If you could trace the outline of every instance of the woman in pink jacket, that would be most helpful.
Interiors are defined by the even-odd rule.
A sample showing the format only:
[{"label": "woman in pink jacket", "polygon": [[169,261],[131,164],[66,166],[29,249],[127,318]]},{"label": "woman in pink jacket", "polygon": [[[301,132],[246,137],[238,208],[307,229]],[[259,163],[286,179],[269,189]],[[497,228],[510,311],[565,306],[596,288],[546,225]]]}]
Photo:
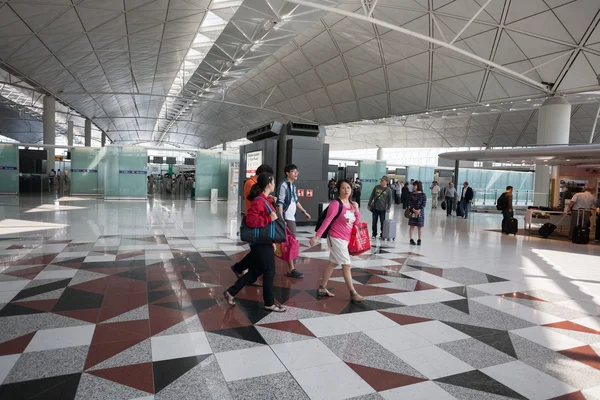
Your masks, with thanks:
[{"label": "woman in pink jacket", "polygon": [[318,289],[318,296],[324,296],[333,297],[334,295],[327,289],[327,285],[333,271],[336,266],[341,264],[343,269],[343,274],[345,282],[350,292],[351,300],[357,302],[366,300],[357,293],[353,285],[351,271],[351,258],[348,250],[348,246],[353,226],[360,222],[360,215],[358,204],[350,201],[352,192],[351,186],[348,180],[340,180],[337,184],[339,198],[330,204],[326,211],[327,215],[324,221],[314,237],[310,241],[310,245],[314,246],[329,227],[327,241],[330,251],[329,262],[324,272],[321,284]]}]

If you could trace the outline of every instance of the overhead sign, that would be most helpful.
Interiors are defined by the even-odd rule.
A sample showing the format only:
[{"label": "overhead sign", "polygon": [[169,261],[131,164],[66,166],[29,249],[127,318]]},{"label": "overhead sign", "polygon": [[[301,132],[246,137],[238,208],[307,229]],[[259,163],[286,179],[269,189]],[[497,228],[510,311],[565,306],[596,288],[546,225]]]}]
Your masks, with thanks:
[{"label": "overhead sign", "polygon": [[307,189],[306,192],[306,197],[313,197],[313,190],[309,189]]},{"label": "overhead sign", "polygon": [[297,193],[299,197],[304,197],[304,190],[302,189],[298,189]]},{"label": "overhead sign", "polygon": [[97,170],[89,169],[72,169],[71,172],[91,173],[95,173],[99,172]]},{"label": "overhead sign", "polygon": [[122,174],[147,174],[147,171],[143,170],[120,170],[119,173]]},{"label": "overhead sign", "polygon": [[263,159],[263,155],[262,150],[257,150],[259,151],[250,152],[246,154],[246,178],[249,178],[256,174],[256,171],[261,164],[262,166]]},{"label": "overhead sign", "polygon": [[0,166],[0,170],[17,170],[17,167],[7,166]]}]

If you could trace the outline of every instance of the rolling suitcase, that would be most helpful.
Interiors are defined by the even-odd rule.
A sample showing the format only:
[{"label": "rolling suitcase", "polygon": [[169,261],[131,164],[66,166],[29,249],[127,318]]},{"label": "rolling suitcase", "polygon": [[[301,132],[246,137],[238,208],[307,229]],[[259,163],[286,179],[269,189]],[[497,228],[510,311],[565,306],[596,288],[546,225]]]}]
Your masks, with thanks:
[{"label": "rolling suitcase", "polygon": [[[556,229],[557,225],[548,222],[544,224],[541,227],[538,232],[540,236],[544,238],[548,238]],[[558,224],[560,224],[566,216],[563,216],[558,222]]]},{"label": "rolling suitcase", "polygon": [[[577,225],[574,229],[572,233],[572,242],[576,244],[588,244],[590,237],[590,228],[586,226],[583,226],[585,219],[585,210],[579,209],[577,212]],[[579,220],[581,215],[581,221]]]},{"label": "rolling suitcase", "polygon": [[508,221],[507,226],[507,233],[510,234],[516,235],[518,232],[518,220],[514,218],[510,218]]},{"label": "rolling suitcase", "polygon": [[396,221],[388,218],[384,222],[382,234],[382,240],[387,240],[389,241],[394,240],[395,242],[396,234]]},{"label": "rolling suitcase", "polygon": [[397,205],[401,204],[401,196],[397,194],[395,196],[395,204]]}]

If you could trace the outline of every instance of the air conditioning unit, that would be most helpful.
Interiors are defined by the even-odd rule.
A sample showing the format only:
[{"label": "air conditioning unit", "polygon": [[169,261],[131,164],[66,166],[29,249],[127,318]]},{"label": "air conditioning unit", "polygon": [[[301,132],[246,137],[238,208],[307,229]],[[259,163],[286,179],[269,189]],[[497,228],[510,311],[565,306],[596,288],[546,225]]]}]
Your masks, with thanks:
[{"label": "air conditioning unit", "polygon": [[317,124],[300,122],[289,122],[288,129],[288,135],[297,136],[313,137],[317,137],[321,133],[321,129],[324,129]]},{"label": "air conditioning unit", "polygon": [[278,136],[281,132],[283,126],[282,122],[274,121],[268,124],[257,128],[251,131],[247,132],[246,138],[251,141],[254,142],[265,139]]}]

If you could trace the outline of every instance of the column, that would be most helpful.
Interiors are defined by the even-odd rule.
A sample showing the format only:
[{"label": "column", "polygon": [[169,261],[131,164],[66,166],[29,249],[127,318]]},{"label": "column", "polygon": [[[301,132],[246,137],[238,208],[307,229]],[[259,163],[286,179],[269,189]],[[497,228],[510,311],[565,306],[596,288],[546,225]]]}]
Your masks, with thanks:
[{"label": "column", "polygon": [[[569,144],[571,106],[564,97],[553,97],[546,100],[538,110],[538,118],[537,145],[565,145]],[[544,165],[544,160],[541,163],[536,165],[536,169],[534,179],[534,205],[543,206],[549,205],[551,171],[549,167]]]},{"label": "column", "polygon": [[105,147],[106,141],[106,134],[107,133],[103,132],[101,134],[101,147]]},{"label": "column", "polygon": [[[47,145],[55,145],[55,99],[50,96],[45,96],[43,100],[43,143]],[[50,147],[47,151],[48,155],[46,165],[46,171],[48,172],[55,168],[55,149]]]},{"label": "column", "polygon": [[455,160],[454,175],[454,180],[455,188],[458,188],[459,186],[459,180],[458,182],[459,176],[459,170],[460,160]]},{"label": "column", "polygon": [[68,120],[67,131],[67,136],[68,146],[73,146],[73,136],[74,122],[70,120],[69,122]]},{"label": "column", "polygon": [[286,175],[284,171],[287,160],[287,125],[284,125],[278,137],[277,161],[276,176],[276,182],[280,182],[286,178]]},{"label": "column", "polygon": [[227,144],[225,141],[222,146],[222,150],[225,151],[227,150]]},{"label": "column", "polygon": [[91,147],[91,120],[87,119],[85,120],[84,135],[84,146],[87,147]]},{"label": "column", "polygon": [[377,151],[377,161],[383,161],[383,148],[382,148],[378,146]]}]

